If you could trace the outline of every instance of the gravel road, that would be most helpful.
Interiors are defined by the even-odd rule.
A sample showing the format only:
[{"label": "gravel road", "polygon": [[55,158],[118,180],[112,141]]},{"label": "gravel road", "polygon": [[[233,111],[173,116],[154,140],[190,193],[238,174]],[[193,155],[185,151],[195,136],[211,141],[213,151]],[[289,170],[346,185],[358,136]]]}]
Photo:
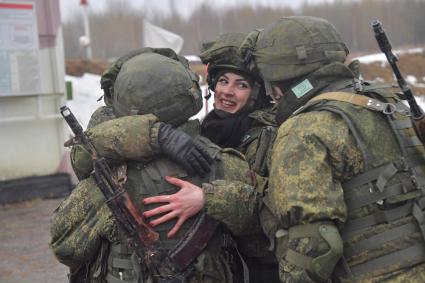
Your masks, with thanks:
[{"label": "gravel road", "polygon": [[52,213],[59,204],[62,199],[54,199],[42,200],[39,199],[21,203],[0,206],[0,283],[40,283],[67,282],[67,268],[56,260],[48,245],[49,239],[49,224]]}]

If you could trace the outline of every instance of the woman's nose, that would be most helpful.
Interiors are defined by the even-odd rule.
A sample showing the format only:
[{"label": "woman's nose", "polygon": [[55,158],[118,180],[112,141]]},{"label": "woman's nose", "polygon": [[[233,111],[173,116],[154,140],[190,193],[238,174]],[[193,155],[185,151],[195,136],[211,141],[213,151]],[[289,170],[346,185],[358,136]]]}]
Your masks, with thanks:
[{"label": "woman's nose", "polygon": [[223,93],[228,96],[233,96],[234,94],[234,90],[233,86],[229,85],[228,85],[223,89]]}]

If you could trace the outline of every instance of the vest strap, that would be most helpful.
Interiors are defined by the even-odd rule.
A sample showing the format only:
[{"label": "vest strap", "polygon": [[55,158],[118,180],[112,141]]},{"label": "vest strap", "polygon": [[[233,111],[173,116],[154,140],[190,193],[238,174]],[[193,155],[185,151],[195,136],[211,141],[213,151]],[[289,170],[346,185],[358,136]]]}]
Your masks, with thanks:
[{"label": "vest strap", "polygon": [[406,147],[414,147],[423,145],[419,138],[415,135],[416,136],[409,137],[405,137],[403,138],[403,142]]},{"label": "vest strap", "polygon": [[389,104],[384,102],[379,101],[379,100],[362,95],[353,93],[345,92],[327,92],[312,98],[310,101],[327,100],[332,100],[345,102],[366,108],[370,109],[370,110],[382,112],[386,110]]},{"label": "vest strap", "polygon": [[371,182],[377,180],[381,174],[385,171],[386,167],[389,165],[388,163],[383,165],[367,171],[358,175],[357,175],[346,182],[342,185],[347,191],[347,192],[354,188],[358,187]]},{"label": "vest strap", "polygon": [[384,170],[379,176],[376,183],[376,187],[378,188],[380,192],[383,192],[386,184],[398,171],[398,169],[393,165],[395,164],[391,163],[387,165]]},{"label": "vest strap", "polygon": [[414,233],[420,233],[417,223],[413,222],[406,224],[395,228],[389,229],[382,233],[376,235],[364,240],[359,241],[352,245],[346,245],[344,248],[344,255],[346,258],[350,258],[359,254],[366,251],[371,251],[377,249],[382,248],[383,244],[392,241],[396,240],[404,236],[410,235]]},{"label": "vest strap", "polygon": [[259,137],[257,145],[254,164],[252,166],[252,170],[262,176],[267,176],[267,154],[271,147],[273,143],[276,136],[276,128],[271,126],[267,126],[262,128]]},{"label": "vest strap", "polygon": [[350,267],[351,272],[354,277],[359,277],[364,274],[371,274],[374,276],[378,276],[392,271],[391,266],[398,265],[394,268],[397,270],[400,270],[404,268],[409,267],[422,262],[425,261],[425,243],[421,243],[409,247],[405,249],[397,251],[364,263],[354,266]]},{"label": "vest strap", "polygon": [[345,240],[357,234],[361,233],[363,229],[371,227],[375,225],[392,222],[393,221],[407,216],[411,213],[413,204],[409,203],[404,205],[390,210],[380,211],[370,215],[351,220],[346,224],[344,225],[342,237]]},{"label": "vest strap", "polygon": [[425,198],[420,198],[422,199],[417,200],[413,206],[412,213],[413,216],[417,222],[417,225],[418,223],[422,235],[425,240],[425,215],[423,210],[425,206]]},{"label": "vest strap", "polygon": [[401,182],[403,183],[399,183],[386,187],[382,193],[378,191],[374,191],[373,186],[368,187],[364,187],[359,191],[351,193],[347,193],[347,196],[345,196],[347,203],[347,211],[353,211],[364,206],[386,199],[393,196],[399,195],[416,190],[415,186],[414,186],[410,180],[405,180]]},{"label": "vest strap", "polygon": [[395,120],[393,121],[394,125],[394,128],[398,130],[402,130],[404,129],[411,128],[413,127],[412,123],[410,119],[406,119],[402,120]]}]

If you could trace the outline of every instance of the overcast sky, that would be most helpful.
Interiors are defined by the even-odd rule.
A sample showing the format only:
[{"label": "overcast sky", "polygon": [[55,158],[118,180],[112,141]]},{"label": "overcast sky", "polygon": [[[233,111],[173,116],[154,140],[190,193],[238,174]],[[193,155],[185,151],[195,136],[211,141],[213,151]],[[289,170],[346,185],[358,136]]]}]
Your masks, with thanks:
[{"label": "overcast sky", "polygon": [[[173,5],[180,14],[185,17],[189,17],[194,9],[203,3],[209,3],[216,6],[219,9],[241,5],[247,5],[258,6],[258,5],[275,7],[282,6],[289,6],[296,9],[298,7],[305,1],[303,0],[154,0],[125,0],[131,3],[135,8],[139,8],[151,12],[162,12],[166,14],[170,11],[171,1]],[[60,0],[60,5],[62,18],[66,20],[73,15],[79,12],[80,6],[80,0]],[[89,4],[89,11],[102,11],[105,6],[105,0],[87,0]],[[331,0],[308,0],[308,3],[312,3],[328,1]],[[117,1],[126,1],[124,0],[114,0]]]}]

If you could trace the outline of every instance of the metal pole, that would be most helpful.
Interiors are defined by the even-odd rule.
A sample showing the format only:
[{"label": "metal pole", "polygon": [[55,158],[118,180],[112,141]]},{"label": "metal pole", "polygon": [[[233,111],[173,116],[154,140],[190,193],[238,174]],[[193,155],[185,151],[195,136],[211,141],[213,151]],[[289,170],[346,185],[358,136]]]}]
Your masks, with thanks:
[{"label": "metal pole", "polygon": [[86,50],[86,55],[87,59],[92,59],[92,55],[91,40],[89,25],[88,10],[88,0],[81,0],[80,3],[83,9],[83,16],[84,30],[85,36],[88,40],[88,44],[89,45],[85,46]]}]

